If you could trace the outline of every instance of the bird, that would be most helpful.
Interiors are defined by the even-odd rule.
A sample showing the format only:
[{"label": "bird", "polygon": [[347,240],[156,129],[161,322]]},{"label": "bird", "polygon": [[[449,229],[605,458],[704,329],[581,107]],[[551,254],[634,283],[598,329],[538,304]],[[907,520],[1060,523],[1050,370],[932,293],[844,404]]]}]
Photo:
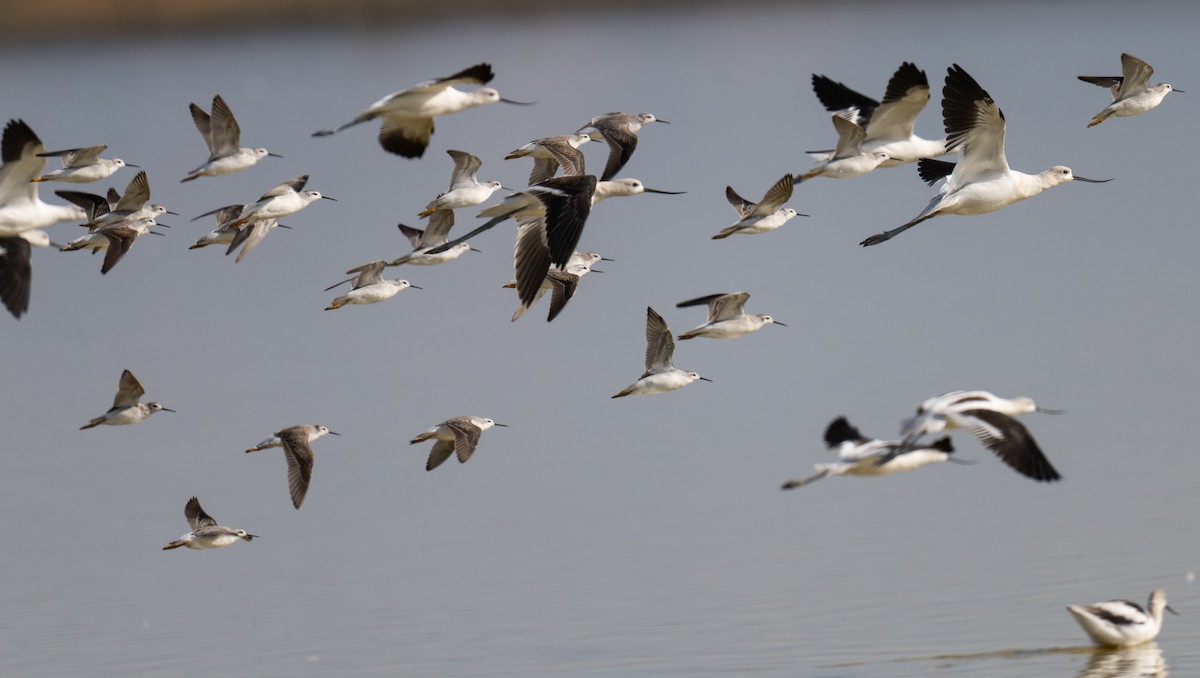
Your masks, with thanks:
[{"label": "bird", "polygon": [[328,136],[352,126],[378,118],[382,119],[378,140],[384,150],[410,159],[422,157],[434,130],[434,119],[439,116],[497,102],[519,105],[530,104],[502,98],[496,89],[484,87],[469,92],[457,89],[452,85],[483,85],[491,81],[494,76],[490,63],[480,63],[447,77],[431,80],[391,94],[376,102],[349,122],[333,128],[316,131],[312,136]]},{"label": "bird", "polygon": [[251,167],[265,157],[283,157],[260,147],[256,148],[240,147],[240,127],[233,113],[223,98],[219,94],[214,96],[210,113],[194,103],[188,104],[194,124],[202,137],[210,154],[206,162],[190,172],[182,179],[181,183],[193,180],[202,176],[217,176],[231,174]]},{"label": "bird", "polygon": [[478,205],[489,199],[494,192],[503,187],[497,179],[481,183],[477,178],[477,173],[482,164],[478,156],[458,150],[447,150],[454,163],[449,189],[435,197],[418,216],[428,216],[439,210],[450,210]]},{"label": "bird", "polygon": [[1167,604],[1165,591],[1160,588],[1151,591],[1146,608],[1127,600],[1114,600],[1087,605],[1068,605],[1067,609],[1095,644],[1103,646],[1129,646],[1153,640],[1161,630],[1164,610],[1179,614]]},{"label": "bird", "polygon": [[0,238],[8,238],[17,236],[24,231],[42,228],[61,221],[79,221],[85,218],[84,210],[75,205],[53,205],[45,203],[38,197],[38,182],[33,181],[46,168],[47,158],[37,156],[46,150],[41,141],[26,122],[19,119],[12,119],[6,122],[0,142]]},{"label": "bird", "polygon": [[961,147],[962,159],[954,168],[948,180],[920,214],[900,227],[865,238],[860,244],[868,247],[883,242],[928,219],[945,214],[975,215],[988,213],[1033,196],[1063,183],[1076,180],[1094,183],[1103,183],[1110,180],[1094,180],[1074,175],[1070,167],[1054,166],[1036,175],[1030,175],[1010,169],[1004,153],[1005,119],[1001,110],[989,94],[960,66],[955,64],[949,68],[944,87],[942,104],[948,151]]},{"label": "bird", "polygon": [[197,497],[192,496],[185,505],[185,516],[193,531],[182,535],[179,539],[164,546],[162,550],[169,550],[185,546],[191,549],[205,549],[225,547],[239,540],[250,541],[259,535],[250,534],[244,530],[228,528],[218,525],[216,520],[207,514],[201,507]]},{"label": "bird", "polygon": [[103,237],[108,243],[101,270],[102,275],[108,273],[124,256],[131,248],[136,240],[147,233],[154,233],[150,229],[158,223],[151,217],[142,217],[135,219],[129,219],[100,228],[94,232]]},{"label": "bird", "polygon": [[536,139],[508,153],[503,159],[507,160],[531,156],[535,162],[529,178],[529,185],[534,185],[554,177],[561,165],[564,176],[581,175],[585,173],[585,158],[578,148],[592,139],[588,134],[577,133],[569,135],[560,135]]},{"label": "bird", "polygon": [[[302,175],[283,182],[265,193],[254,204],[244,205],[240,215],[222,224],[218,227],[238,228],[250,222],[278,219],[298,212],[318,199],[337,200],[316,191],[302,191],[310,176]],[[214,213],[215,210],[195,217],[199,218]]]},{"label": "bird", "polygon": [[673,195],[685,194],[685,191],[668,191],[646,187],[638,178],[621,178],[621,179],[598,181],[592,197],[592,206],[610,197],[627,197],[644,193],[651,193]]},{"label": "bird", "polygon": [[70,241],[60,249],[65,252],[88,248],[94,253],[102,249],[106,250],[101,272],[105,274],[113,268],[129,250],[137,239],[146,234],[163,235],[151,229],[156,226],[168,227],[155,221],[161,214],[177,214],[158,204],[147,204],[151,191],[144,171],[133,177],[123,197],[110,187],[106,196],[76,191],[56,191],[57,195],[74,203],[87,211],[89,232],[85,235]]},{"label": "bird", "polygon": [[[813,90],[826,109],[832,112],[845,112],[852,115],[852,120],[862,126],[866,134],[861,146],[864,152],[881,151],[889,156],[879,166],[889,167],[947,153],[946,139],[934,140],[924,139],[914,134],[915,119],[930,100],[930,88],[925,73],[910,62],[904,62],[894,73],[888,83],[882,103],[877,101],[823,75],[812,74]],[[833,152],[814,152],[814,159],[830,160]]]},{"label": "bird", "polygon": [[840,136],[835,150],[830,157],[799,177],[801,181],[821,176],[832,178],[848,178],[858,176],[871,171],[890,158],[887,152],[880,150],[867,151],[863,145],[866,135],[864,129],[854,122],[838,114],[833,114],[832,123]]},{"label": "bird", "polygon": [[31,246],[48,247],[52,244],[47,233],[41,229],[25,230],[16,236],[0,238],[0,300],[14,317],[18,319],[28,310],[32,272],[32,257]]},{"label": "bird", "polygon": [[676,304],[677,309],[700,305],[708,305],[708,315],[706,323],[677,336],[681,340],[689,340],[697,337],[720,338],[734,338],[756,331],[768,324],[775,324],[786,327],[786,324],[776,321],[772,316],[764,314],[747,315],[743,308],[750,296],[749,292],[740,291],[736,292],[713,294],[684,301]]},{"label": "bird", "polygon": [[1166,82],[1151,86],[1148,81],[1153,73],[1152,67],[1144,61],[1127,53],[1121,53],[1122,76],[1078,76],[1079,80],[1110,89],[1113,100],[1108,106],[1094,116],[1086,127],[1094,127],[1112,116],[1125,117],[1141,114],[1158,106],[1169,92],[1175,91],[1183,94],[1183,90],[1176,89]]},{"label": "bird", "polygon": [[600,181],[607,181],[613,178],[630,159],[638,144],[637,132],[645,125],[655,122],[669,124],[669,122],[658,118],[653,113],[644,113],[633,115],[620,112],[611,112],[593,118],[586,124],[580,127],[577,133],[590,128],[589,136],[596,141],[604,140],[609,145],[609,154],[604,171],[600,177]]},{"label": "bird", "polygon": [[[547,322],[554,320],[573,296],[581,278],[590,272],[603,272],[591,267],[599,261],[613,261],[594,252],[582,252],[576,251],[563,269],[550,268],[530,307],[538,301],[548,291],[552,293]],[[530,308],[521,304],[510,319],[515,322]],[[516,288],[515,280],[503,286],[507,288]]]},{"label": "bird", "polygon": [[[128,184],[124,193],[120,195],[115,204],[111,204],[108,199],[116,194],[111,191],[109,197],[103,198],[89,194],[82,194],[78,192],[55,191],[61,197],[68,198],[90,195],[94,205],[88,210],[93,216],[83,226],[93,231],[127,221],[132,222],[142,218],[156,219],[163,214],[178,215],[159,204],[148,204],[151,194],[147,173],[143,170],[138,172]],[[103,203],[109,203],[110,209],[104,210]]]},{"label": "bird", "polygon": [[789,173],[777,181],[769,188],[761,201],[757,203],[750,202],[738,195],[731,186],[726,186],[726,198],[739,217],[739,221],[715,234],[711,239],[723,239],[735,234],[756,234],[775,230],[796,216],[806,216],[782,205],[790,200],[796,180]]},{"label": "bird", "polygon": [[482,432],[494,426],[507,427],[507,425],[498,423],[491,419],[466,415],[452,418],[426,430],[410,440],[410,444],[416,444],[426,440],[434,439],[435,441],[427,461],[426,470],[431,471],[443,463],[454,452],[459,462],[464,464],[470,458],[477,448]]},{"label": "bird", "polygon": [[159,411],[176,412],[156,402],[140,403],[139,399],[144,395],[144,388],[129,370],[125,369],[120,377],[118,390],[114,399],[112,407],[103,415],[92,419],[86,424],[80,427],[80,430],[90,429],[99,425],[125,425],[138,423]]},{"label": "bird", "polygon": [[274,447],[283,447],[287,463],[289,488],[294,508],[299,509],[306,495],[311,478],[314,458],[310,443],[326,434],[341,435],[322,425],[295,425],[275,432],[273,436],[245,451],[249,453]]},{"label": "bird", "polygon": [[[986,391],[952,391],[928,399],[919,406],[916,415],[902,422],[901,434],[905,437],[902,443],[891,455],[901,454],[912,448],[922,435],[960,428],[968,430],[986,447],[1017,472],[1038,481],[1051,482],[1061,478],[1023,424],[1014,419],[1016,415],[1034,412],[1049,414],[1061,414],[1062,410],[1053,410],[1037,406],[1031,398],[1023,397],[1004,399]],[[885,457],[884,463],[892,458]]]},{"label": "bird", "polygon": [[901,441],[886,441],[867,438],[843,416],[835,419],[826,428],[824,439],[828,449],[837,453],[838,461],[834,463],[815,465],[816,474],[810,477],[787,480],[780,489],[790,490],[833,475],[877,476],[913,470],[934,463],[946,461],[964,462],[950,457],[954,450],[950,438],[946,436],[927,446],[907,450],[891,458],[885,464],[880,461],[899,446]]},{"label": "bird", "polygon": [[[109,187],[106,196],[86,192],[65,190],[56,190],[55,194],[82,208],[86,215],[86,221],[93,222],[114,209],[119,202],[121,197],[114,187]],[[85,248],[90,248],[93,254],[100,250],[108,247],[108,240],[99,233],[99,226],[91,226],[87,234],[69,241],[60,250],[65,251],[72,251]]]},{"label": "bird", "polygon": [[61,157],[62,167],[30,181],[39,182],[56,181],[70,183],[89,183],[107,178],[123,167],[139,167],[119,159],[106,159],[98,157],[107,148],[106,144],[88,147],[69,149],[57,151],[38,153],[37,157]]},{"label": "bird", "polygon": [[645,370],[637,381],[611,397],[618,398],[633,395],[663,393],[681,388],[697,380],[712,381],[694,372],[679,370],[673,366],[674,341],[670,330],[663,318],[652,307],[647,307]]},{"label": "bird", "polygon": [[198,239],[189,249],[198,249],[209,245],[220,244],[228,245],[225,253],[227,257],[240,247],[242,247],[234,263],[239,263],[264,239],[268,232],[277,227],[289,228],[274,218],[258,220],[236,226],[230,225],[237,222],[243,211],[249,205],[235,204],[211,210],[192,219],[193,222],[206,216],[215,216],[218,226],[212,231]]},{"label": "bird", "polygon": [[325,310],[335,310],[347,304],[372,304],[387,300],[407,288],[422,289],[402,279],[386,280],[382,278],[382,273],[387,264],[384,260],[376,260],[359,267],[360,272],[353,281],[352,290],[346,294],[336,297]]},{"label": "bird", "polygon": [[221,226],[221,224],[234,222],[240,215],[245,206],[241,204],[235,204],[216,209],[192,219],[193,222],[205,216],[215,216],[218,227],[212,231],[198,239],[189,249],[199,249],[211,245],[230,245],[238,231],[237,229]]}]

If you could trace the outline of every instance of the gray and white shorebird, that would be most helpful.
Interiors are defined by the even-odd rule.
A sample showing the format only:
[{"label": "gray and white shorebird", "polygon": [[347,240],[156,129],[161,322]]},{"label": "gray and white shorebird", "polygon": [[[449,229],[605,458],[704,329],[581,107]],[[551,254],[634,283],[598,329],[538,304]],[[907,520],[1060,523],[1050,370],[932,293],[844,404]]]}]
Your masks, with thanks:
[{"label": "gray and white shorebird", "polygon": [[[614,261],[594,252],[580,252],[576,251],[568,262],[567,266],[561,269],[550,268],[531,305],[536,304],[546,292],[552,292],[547,322],[554,320],[562,311],[573,296],[582,277],[590,272],[603,272],[592,267],[599,261]],[[515,322],[530,308],[521,304],[510,319]],[[503,286],[507,288],[516,288],[516,281],[514,280]]]},{"label": "gray and white shorebird", "polygon": [[288,228],[273,218],[253,221],[247,224],[232,226],[239,218],[247,205],[238,204],[218,208],[197,216],[192,221],[208,216],[215,216],[218,227],[197,240],[189,249],[198,249],[209,245],[222,244],[227,245],[226,256],[241,248],[234,263],[240,263],[265,237],[275,227]]},{"label": "gray and white shorebird", "polygon": [[495,191],[503,187],[498,180],[480,182],[477,177],[477,173],[483,163],[476,155],[456,150],[446,150],[454,162],[449,189],[434,198],[419,215],[423,217],[430,215],[439,210],[451,210],[478,205],[489,199]]},{"label": "gray and white shorebird", "polygon": [[79,221],[85,218],[84,210],[74,205],[53,205],[43,202],[38,195],[39,182],[33,182],[47,166],[47,158],[37,155],[45,151],[45,146],[29,126],[21,119],[12,119],[7,122],[0,140],[0,240],[14,237],[25,231],[43,228],[60,221]]},{"label": "gray and white shorebird", "polygon": [[[150,204],[151,191],[146,171],[141,170],[129,182],[124,193],[120,194],[119,200],[108,211],[104,211],[102,203],[110,200],[106,198],[94,203],[94,208],[89,210],[94,216],[82,225],[94,231],[126,221],[133,222],[143,218],[156,219],[164,214],[178,215],[160,204]],[[57,194],[63,197],[70,195],[92,195],[75,192],[58,191]]]},{"label": "gray and white shorebird", "polygon": [[257,445],[246,450],[249,453],[275,447],[283,447],[287,464],[289,489],[294,507],[299,509],[306,495],[311,479],[314,462],[314,456],[311,447],[313,441],[327,434],[341,435],[322,425],[309,425],[305,424],[288,427],[275,432],[272,437],[264,440]]},{"label": "gray and white shorebird", "polygon": [[1122,76],[1078,76],[1079,80],[1110,89],[1113,99],[1112,103],[1094,116],[1087,126],[1092,127],[1099,124],[1110,117],[1126,117],[1140,114],[1157,107],[1169,92],[1184,92],[1167,83],[1160,83],[1153,86],[1149,86],[1149,79],[1153,73],[1152,67],[1144,61],[1127,53],[1121,54]]},{"label": "gray and white shorebird", "polygon": [[606,199],[613,197],[628,197],[644,193],[650,193],[672,195],[683,194],[687,191],[668,191],[646,187],[638,178],[621,178],[619,179],[598,181],[592,197],[592,206]]},{"label": "gray and white shorebird", "polygon": [[107,149],[106,145],[94,146],[39,153],[38,157],[61,157],[62,167],[31,180],[37,182],[56,181],[70,183],[89,183],[107,178],[123,167],[139,167],[118,158],[110,159],[100,158],[100,154]]},{"label": "gray and white shorebird", "polygon": [[838,462],[815,465],[816,474],[808,477],[787,480],[780,489],[791,490],[833,475],[878,476],[913,470],[930,464],[947,461],[970,462],[955,460],[951,456],[954,449],[948,436],[940,439],[927,446],[910,449],[889,458],[886,463],[880,463],[901,445],[900,441],[885,441],[865,437],[844,417],[837,417],[826,428],[824,438],[827,448],[837,454]]},{"label": "gray and white shorebird", "polygon": [[129,370],[125,369],[120,377],[118,390],[114,399],[112,407],[103,415],[92,419],[86,424],[80,427],[80,430],[89,429],[102,424],[107,425],[125,425],[138,423],[159,411],[176,412],[153,401],[144,403],[138,402],[145,392],[139,382]]},{"label": "gray and white shorebird", "polygon": [[1016,416],[1027,413],[1061,414],[1062,410],[1053,410],[1040,407],[1029,397],[1005,399],[986,391],[953,391],[927,399],[919,406],[915,415],[902,423],[901,433],[904,438],[901,446],[893,452],[893,456],[901,454],[914,447],[921,436],[953,429],[966,429],[1006,464],[1022,475],[1043,482],[1057,481],[1061,478],[1024,425],[1017,421]]},{"label": "gray and white shorebird", "polygon": [[458,90],[452,85],[484,85],[495,77],[489,63],[481,63],[449,76],[428,81],[388,95],[373,104],[349,122],[333,128],[316,131],[312,136],[328,136],[352,126],[374,119],[382,119],[378,140],[384,150],[408,158],[418,158],[423,155],[434,129],[435,117],[497,102],[519,105],[529,104],[502,98],[496,89],[484,87],[471,91]]},{"label": "gray and white shorebird", "polygon": [[[466,251],[475,250],[467,243],[463,242],[435,254],[429,252],[449,242],[449,232],[455,223],[453,210],[444,209],[435,211],[430,217],[426,230],[417,229],[403,224],[398,224],[398,228],[409,241],[413,248],[411,252],[390,262],[388,266],[397,266],[407,264],[424,266],[441,264],[457,258]],[[356,268],[347,273],[356,272]]]},{"label": "gray and white shorebird", "polygon": [[925,161],[926,167],[953,167],[948,180],[920,213],[910,221],[894,229],[873,235],[860,242],[861,246],[872,246],[888,240],[914,226],[934,217],[946,214],[977,215],[992,212],[1019,201],[1027,199],[1058,185],[1076,180],[1092,183],[1102,183],[1109,180],[1094,180],[1074,175],[1069,167],[1055,166],[1035,175],[1014,171],[1008,165],[1004,149],[1006,126],[1004,115],[994,99],[964,70],[956,64],[949,68],[943,90],[942,108],[949,150],[961,149],[963,159],[955,165],[939,161],[931,164]]},{"label": "gray and white shorebird", "polygon": [[410,444],[416,444],[429,439],[435,440],[427,461],[426,470],[431,471],[441,465],[453,452],[460,463],[465,463],[474,453],[478,445],[482,432],[494,426],[508,427],[487,418],[468,415],[451,418],[425,431],[410,440]]},{"label": "gray and white shorebird", "polygon": [[628,114],[621,112],[611,112],[593,118],[586,124],[580,127],[577,133],[587,130],[592,140],[607,142],[610,151],[600,181],[612,180],[630,159],[638,144],[637,132],[645,125],[656,122],[667,124],[670,122],[657,118],[653,113]]},{"label": "gray and white shorebird", "polygon": [[[64,190],[56,190],[55,194],[80,207],[86,214],[85,221],[92,222],[114,209],[119,202],[121,197],[114,187],[109,187],[106,196],[80,191]],[[94,226],[89,228],[88,234],[71,240],[61,247],[62,251],[70,251],[87,248],[94,254],[101,249],[107,248],[108,240],[98,233],[99,227]]]},{"label": "gray and white shorebird", "polygon": [[673,366],[674,339],[669,328],[663,318],[650,307],[647,307],[645,369],[639,380],[611,397],[616,398],[632,395],[663,393],[681,388],[697,380],[712,381],[694,372],[679,370]]},{"label": "gray and white shorebird", "polygon": [[[388,263],[383,260],[376,260],[357,268],[358,274],[352,281],[352,291],[333,299],[329,306],[324,310],[334,310],[348,304],[372,304],[382,302],[411,287],[418,290],[422,288],[410,284],[407,280],[401,279],[389,280],[383,279],[382,274]],[[327,291],[343,283],[338,284],[325,289]]]},{"label": "gray and white shorebird", "polygon": [[529,178],[529,184],[534,185],[554,177],[561,165],[564,176],[581,175],[585,173],[585,158],[578,148],[592,139],[589,134],[578,134],[559,135],[537,139],[507,154],[505,160],[527,157],[534,158],[534,165]]},{"label": "gray and white shorebird", "polygon": [[240,127],[232,111],[219,94],[214,96],[210,113],[194,103],[188,104],[194,124],[204,140],[210,154],[206,162],[190,172],[182,179],[180,183],[193,180],[202,176],[219,176],[238,172],[253,166],[265,157],[282,157],[261,147],[254,148],[240,147]]},{"label": "gray and white shorebird", "polygon": [[680,308],[702,305],[708,305],[708,317],[706,323],[679,335],[678,339],[686,340],[698,337],[719,338],[734,338],[756,331],[768,324],[774,324],[786,327],[786,324],[776,321],[772,316],[764,314],[747,315],[743,308],[750,296],[749,292],[740,291],[728,293],[720,293],[696,298],[678,303],[675,307]]},{"label": "gray and white shorebird", "polygon": [[880,150],[866,151],[863,143],[866,138],[866,131],[854,122],[837,113],[832,116],[833,124],[839,135],[836,147],[830,158],[820,163],[799,177],[802,181],[816,177],[839,178],[848,178],[862,175],[875,169],[890,158],[887,152]]},{"label": "gray and white shorebird", "polygon": [[757,234],[775,230],[796,216],[809,216],[800,214],[793,209],[783,207],[784,203],[790,200],[796,180],[791,174],[783,176],[769,188],[760,202],[756,203],[748,201],[737,194],[731,186],[726,187],[726,198],[739,217],[739,221],[715,234],[711,239],[723,239],[735,234]]},{"label": "gray and white shorebird", "polygon": [[192,531],[163,547],[165,551],[185,546],[191,549],[208,549],[225,547],[241,540],[248,542],[259,535],[250,534],[244,530],[229,528],[218,525],[217,521],[206,513],[201,507],[197,497],[193,496],[185,505],[185,516]]},{"label": "gray and white shorebird", "polygon": [[1167,604],[1165,591],[1159,588],[1152,591],[1145,608],[1134,602],[1120,599],[1086,605],[1068,605],[1067,609],[1097,646],[1120,647],[1134,645],[1153,640],[1161,630],[1164,610],[1179,614]]},{"label": "gray and white shorebird", "polygon": [[32,271],[32,254],[31,247],[50,247],[52,243],[47,232],[40,229],[31,229],[9,238],[0,238],[0,300],[14,317],[19,319],[28,309]]},{"label": "gray and white shorebird", "polygon": [[[279,184],[262,195],[254,204],[244,205],[240,215],[230,221],[220,224],[220,227],[239,228],[248,223],[276,219],[295,214],[317,200],[322,199],[337,201],[316,191],[303,191],[310,175],[301,175]],[[214,212],[209,212],[199,216],[206,216]]]}]

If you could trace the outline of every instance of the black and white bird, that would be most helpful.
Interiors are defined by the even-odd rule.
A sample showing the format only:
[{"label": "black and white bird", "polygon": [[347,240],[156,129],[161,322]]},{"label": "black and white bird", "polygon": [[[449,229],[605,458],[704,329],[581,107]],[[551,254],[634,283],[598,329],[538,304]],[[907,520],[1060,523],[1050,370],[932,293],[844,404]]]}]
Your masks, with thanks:
[{"label": "black and white bird", "polygon": [[1167,604],[1165,592],[1162,588],[1153,590],[1145,608],[1129,600],[1114,600],[1087,605],[1068,605],[1067,609],[1094,642],[1102,646],[1129,646],[1153,640],[1161,630],[1164,610],[1179,614]]},{"label": "black and white bird", "polygon": [[815,464],[816,474],[805,478],[792,479],[785,482],[781,489],[790,490],[833,475],[878,476],[913,470],[930,464],[947,461],[956,461],[951,456],[954,449],[948,436],[940,439],[927,446],[919,446],[897,453],[901,441],[886,441],[864,437],[845,417],[838,417],[829,424],[824,435],[827,448],[838,455],[838,462]]},{"label": "black and white bird", "polygon": [[294,507],[299,509],[305,498],[311,479],[314,462],[314,456],[311,447],[313,441],[327,434],[341,435],[322,425],[295,425],[275,432],[273,436],[246,450],[247,453],[275,447],[283,447],[287,464],[289,489]]}]

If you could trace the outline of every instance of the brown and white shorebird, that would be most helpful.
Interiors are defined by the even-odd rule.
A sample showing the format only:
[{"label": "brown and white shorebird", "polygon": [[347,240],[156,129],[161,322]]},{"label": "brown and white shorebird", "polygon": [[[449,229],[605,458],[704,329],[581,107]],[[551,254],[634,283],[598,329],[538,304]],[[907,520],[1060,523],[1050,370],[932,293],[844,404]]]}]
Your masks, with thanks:
[{"label": "brown and white shorebird", "polygon": [[678,336],[681,341],[698,337],[721,338],[729,338],[738,337],[758,330],[769,323],[787,327],[784,323],[777,321],[770,315],[762,314],[747,315],[743,308],[750,296],[749,292],[739,291],[728,293],[721,293],[696,298],[678,303],[675,307],[680,308],[702,305],[708,305],[708,317],[706,323]]},{"label": "brown and white shorebird", "polygon": [[451,210],[478,205],[489,199],[496,190],[502,188],[501,182],[494,180],[480,182],[476,176],[483,162],[476,155],[456,150],[447,150],[454,163],[449,189],[434,198],[419,215],[423,217],[430,215],[439,210]]},{"label": "brown and white shorebird", "polygon": [[341,435],[322,425],[295,425],[275,432],[272,437],[264,440],[257,445],[246,450],[247,453],[275,447],[283,447],[287,464],[289,489],[294,507],[299,509],[306,495],[311,480],[314,458],[310,443],[326,434]]},{"label": "brown and white shorebird", "polygon": [[244,530],[229,528],[218,525],[217,521],[206,513],[201,507],[197,498],[193,496],[185,505],[185,516],[192,531],[163,547],[163,550],[170,550],[185,546],[194,550],[204,549],[221,548],[243,540],[248,542],[259,535],[250,534]]},{"label": "brown and white shorebird", "polygon": [[670,330],[663,318],[651,308],[647,306],[645,370],[639,380],[611,397],[618,398],[632,395],[661,393],[681,388],[698,380],[711,381],[695,372],[679,370],[673,366],[674,339]]},{"label": "brown and white shorebird", "polygon": [[529,185],[537,184],[555,176],[561,165],[564,176],[581,175],[585,173],[585,160],[583,154],[577,148],[591,140],[589,134],[560,135],[536,139],[506,155],[505,160],[527,157],[534,158],[534,165],[529,178]]},{"label": "brown and white shorebird", "polygon": [[112,407],[103,415],[92,419],[86,424],[80,427],[80,430],[89,429],[102,424],[107,425],[125,425],[138,423],[159,411],[176,412],[153,401],[144,403],[138,402],[145,392],[143,387],[130,370],[125,369],[120,377],[118,390],[114,398]]},{"label": "brown and white shorebird", "polygon": [[210,113],[194,103],[189,103],[189,109],[195,125],[201,135],[210,154],[206,162],[190,172],[182,179],[180,183],[193,180],[201,176],[217,176],[231,174],[248,168],[256,164],[264,157],[282,157],[261,147],[251,148],[240,146],[240,127],[232,111],[219,94],[214,96]]},{"label": "brown and white shorebird", "polygon": [[453,452],[460,463],[465,463],[474,453],[478,445],[482,432],[494,426],[507,427],[507,425],[498,423],[491,419],[467,415],[452,418],[428,429],[410,440],[410,444],[416,444],[431,439],[435,440],[427,461],[426,470],[430,471],[441,465]]},{"label": "brown and white shorebird", "polygon": [[39,153],[38,157],[61,157],[62,167],[32,180],[36,182],[56,181],[70,183],[89,183],[107,178],[123,167],[139,167],[118,158],[110,159],[100,158],[100,154],[107,149],[106,145],[94,146]]},{"label": "brown and white shorebird", "polygon": [[798,213],[793,209],[782,206],[791,199],[794,186],[799,181],[789,174],[776,181],[766,192],[763,199],[756,203],[744,199],[729,185],[726,189],[726,199],[739,216],[739,220],[734,224],[722,230],[711,239],[723,239],[736,234],[755,234],[768,232],[777,229],[796,216],[808,216]]},{"label": "brown and white shorebird", "polygon": [[579,128],[578,133],[587,130],[592,140],[608,142],[609,153],[605,168],[599,180],[606,181],[615,177],[629,160],[639,144],[637,134],[643,126],[655,122],[669,124],[669,122],[658,118],[653,113],[628,114],[621,112],[611,112],[593,118],[586,124]]},{"label": "brown and white shorebird", "polygon": [[1158,106],[1169,92],[1184,93],[1166,82],[1150,86],[1148,82],[1153,73],[1152,67],[1144,61],[1127,53],[1121,54],[1122,76],[1078,76],[1079,80],[1110,89],[1113,100],[1107,107],[1094,116],[1088,127],[1092,127],[1113,116],[1126,117],[1141,114]]}]

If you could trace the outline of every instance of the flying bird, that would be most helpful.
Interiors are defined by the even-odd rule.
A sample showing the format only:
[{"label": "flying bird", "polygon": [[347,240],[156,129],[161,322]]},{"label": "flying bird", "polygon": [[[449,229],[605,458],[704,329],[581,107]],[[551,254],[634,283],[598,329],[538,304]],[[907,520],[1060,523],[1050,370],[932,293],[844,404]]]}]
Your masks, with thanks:
[{"label": "flying bird", "polygon": [[669,122],[658,118],[653,113],[644,113],[633,115],[620,112],[613,112],[594,117],[586,124],[580,127],[577,133],[590,128],[589,136],[594,140],[607,142],[609,149],[609,155],[600,181],[607,181],[615,177],[630,159],[638,144],[637,132],[645,125],[655,122],[669,124]]},{"label": "flying bird", "polygon": [[[954,449],[948,436],[940,439],[929,445],[906,450],[891,456],[901,445],[900,441],[885,441],[865,437],[844,417],[838,417],[829,424],[824,435],[827,448],[838,455],[838,462],[815,465],[816,474],[808,477],[789,480],[783,484],[781,489],[790,490],[833,475],[878,476],[913,470],[931,464],[946,461],[956,461],[951,456]],[[890,456],[886,462],[881,461]]]},{"label": "flying bird", "polygon": [[39,182],[56,181],[70,183],[89,183],[107,178],[123,167],[139,167],[119,159],[105,159],[98,156],[107,149],[106,145],[94,146],[39,153],[38,157],[61,157],[62,167],[30,181]]},{"label": "flying bird", "polygon": [[191,549],[205,549],[225,547],[239,540],[250,541],[257,536],[240,529],[234,529],[221,526],[202,509],[197,498],[192,496],[185,506],[185,516],[192,531],[163,547],[165,551],[185,546]]},{"label": "flying bird", "polygon": [[129,370],[125,369],[120,377],[118,390],[114,399],[112,407],[103,415],[92,419],[86,424],[80,427],[80,430],[89,429],[102,424],[107,425],[125,425],[138,423],[159,411],[176,412],[152,401],[144,403],[138,402],[145,392],[140,383]]},{"label": "flying bird", "polygon": [[1157,107],[1170,91],[1184,93],[1166,82],[1150,86],[1148,82],[1153,73],[1152,67],[1144,61],[1124,52],[1121,56],[1122,68],[1122,76],[1077,76],[1080,80],[1110,89],[1113,100],[1107,107],[1094,116],[1088,127],[1092,127],[1113,116],[1126,117],[1140,114]]},{"label": "flying bird", "polygon": [[669,328],[663,318],[650,307],[647,306],[645,370],[639,380],[611,397],[617,398],[633,395],[663,393],[681,388],[697,380],[712,381],[694,372],[679,370],[673,366],[674,339]]},{"label": "flying bird", "polygon": [[738,337],[758,330],[768,324],[786,325],[775,320],[772,316],[764,314],[747,315],[743,308],[750,296],[749,292],[739,291],[728,293],[720,293],[696,298],[678,303],[676,308],[682,308],[700,305],[708,305],[708,315],[706,323],[680,335],[677,339],[686,340],[698,337],[719,338],[729,338]]},{"label": "flying bird", "polygon": [[794,185],[799,182],[791,174],[783,176],[769,188],[761,201],[757,203],[747,201],[735,192],[731,186],[726,187],[726,198],[739,217],[739,221],[715,234],[711,239],[723,239],[735,234],[756,234],[775,230],[796,216],[809,216],[797,213],[794,209],[782,207],[791,198]]},{"label": "flying bird", "polygon": [[465,463],[474,453],[478,445],[482,432],[494,426],[507,427],[488,418],[467,415],[452,418],[428,429],[410,440],[410,444],[416,444],[431,439],[435,440],[426,464],[426,470],[431,471],[441,465],[453,452],[460,463]]},{"label": "flying bird", "polygon": [[311,479],[314,462],[314,456],[311,447],[313,441],[327,434],[341,435],[322,425],[295,425],[275,432],[273,436],[246,450],[247,453],[275,447],[283,447],[287,464],[289,489],[294,507],[299,509],[305,498]]}]

